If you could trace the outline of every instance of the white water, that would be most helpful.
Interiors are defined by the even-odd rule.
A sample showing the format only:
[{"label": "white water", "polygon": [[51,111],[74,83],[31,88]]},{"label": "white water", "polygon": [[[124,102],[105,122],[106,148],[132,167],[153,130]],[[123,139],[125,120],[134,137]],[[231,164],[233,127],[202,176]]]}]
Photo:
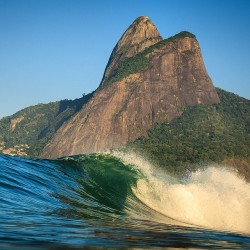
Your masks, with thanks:
[{"label": "white water", "polygon": [[250,234],[250,184],[237,175],[234,171],[228,169],[221,166],[209,166],[192,174],[184,180],[180,181],[175,181],[162,171],[160,172],[147,162],[134,154],[123,155],[115,152],[115,156],[120,158],[125,162],[137,166],[146,176],[146,178],[138,180],[137,186],[133,191],[136,196],[145,204],[151,208],[166,216],[188,224],[225,231],[234,231],[247,234]]}]

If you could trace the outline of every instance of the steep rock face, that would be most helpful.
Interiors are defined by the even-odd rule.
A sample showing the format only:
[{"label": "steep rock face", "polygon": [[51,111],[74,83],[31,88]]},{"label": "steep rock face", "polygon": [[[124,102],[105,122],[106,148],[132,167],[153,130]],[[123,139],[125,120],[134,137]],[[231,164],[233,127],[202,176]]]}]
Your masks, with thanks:
[{"label": "steep rock face", "polygon": [[94,95],[81,111],[74,116],[70,121],[62,126],[57,132],[54,137],[44,149],[43,157],[52,158],[76,154],[97,152],[119,147],[141,136],[146,135],[148,130],[153,124],[168,120],[169,121],[181,115],[183,107],[201,104],[211,104],[219,102],[219,98],[207,73],[205,68],[198,43],[195,37],[191,33],[184,32],[170,39],[164,40],[146,49],[135,56],[142,57],[150,63],[147,68],[133,74],[129,74],[118,81],[112,82],[98,89]]},{"label": "steep rock face", "polygon": [[101,85],[102,86],[105,84],[106,80],[114,74],[120,62],[127,58],[131,57],[138,53],[142,51],[146,48],[162,40],[162,39],[157,29],[148,17],[142,16],[136,19],[129,27],[124,33],[112,52],[105,70]]}]

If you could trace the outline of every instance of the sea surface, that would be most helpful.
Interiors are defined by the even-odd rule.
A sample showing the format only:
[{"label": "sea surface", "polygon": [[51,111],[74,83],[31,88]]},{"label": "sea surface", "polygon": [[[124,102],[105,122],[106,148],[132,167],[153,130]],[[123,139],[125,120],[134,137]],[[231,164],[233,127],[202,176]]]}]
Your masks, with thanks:
[{"label": "sea surface", "polygon": [[143,159],[133,154],[124,154],[116,152],[111,154],[102,154],[82,155],[51,160],[32,159],[0,155],[0,249],[78,249],[126,248],[134,249],[145,248],[234,249],[250,249],[250,185],[233,171],[219,166],[206,166],[194,173],[185,174],[181,179],[169,175],[166,170],[156,168]]}]

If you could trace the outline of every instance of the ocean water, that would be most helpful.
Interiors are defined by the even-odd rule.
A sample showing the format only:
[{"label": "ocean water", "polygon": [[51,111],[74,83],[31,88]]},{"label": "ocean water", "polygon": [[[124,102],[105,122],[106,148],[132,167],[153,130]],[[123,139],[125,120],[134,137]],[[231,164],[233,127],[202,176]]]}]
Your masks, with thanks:
[{"label": "ocean water", "polygon": [[0,249],[48,249],[113,248],[177,248],[202,249],[206,248],[219,249],[250,249],[250,184],[240,177],[233,171],[217,166],[209,166],[180,178],[175,178],[169,175],[165,170],[156,168],[136,155],[116,152],[111,154],[102,154],[82,155],[62,158],[57,160],[42,160],[0,155]]}]

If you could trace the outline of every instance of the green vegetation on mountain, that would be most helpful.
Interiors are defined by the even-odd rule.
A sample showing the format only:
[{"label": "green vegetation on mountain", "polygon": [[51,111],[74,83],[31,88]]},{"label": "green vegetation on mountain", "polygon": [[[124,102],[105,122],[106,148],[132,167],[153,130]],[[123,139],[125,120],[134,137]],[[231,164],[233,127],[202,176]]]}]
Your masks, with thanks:
[{"label": "green vegetation on mountain", "polygon": [[147,57],[146,57],[141,53],[139,53],[132,57],[124,59],[119,65],[117,69],[114,70],[111,76],[107,81],[106,83],[111,83],[122,80],[122,79],[131,74],[135,73],[142,72],[147,69],[151,66],[151,62],[149,61]]},{"label": "green vegetation on mountain", "polygon": [[26,108],[14,114],[14,115],[5,117],[0,120],[0,152],[8,154],[25,156],[26,155],[34,157],[39,156],[43,148],[51,137],[61,125],[81,109],[84,104],[88,101],[92,94],[88,94],[79,99],[71,100],[64,100],[56,102],[52,102],[47,104],[40,104]]},{"label": "green vegetation on mountain", "polygon": [[182,31],[174,36],[167,38],[169,39],[162,40],[159,42],[147,48],[143,51],[139,53],[132,57],[126,58],[120,62],[119,67],[114,70],[110,76],[106,81],[106,83],[111,83],[122,80],[123,79],[129,75],[135,73],[139,73],[144,71],[151,67],[152,65],[150,61],[147,56],[155,50],[159,49],[164,46],[170,43],[176,42],[179,38],[180,39],[187,37],[192,38],[196,38],[194,37],[196,36],[191,33],[186,31]]},{"label": "green vegetation on mountain", "polygon": [[182,171],[183,167],[192,169],[198,166],[211,163],[220,163],[228,159],[243,159],[250,163],[250,101],[233,94],[217,88],[221,103],[214,105],[199,105],[185,108],[182,115],[178,118],[170,122],[166,122],[156,125],[148,131],[148,136],[139,138],[134,142],[128,143],[128,148],[138,151],[143,155],[150,159],[157,165],[166,167],[171,171],[177,173]]}]

